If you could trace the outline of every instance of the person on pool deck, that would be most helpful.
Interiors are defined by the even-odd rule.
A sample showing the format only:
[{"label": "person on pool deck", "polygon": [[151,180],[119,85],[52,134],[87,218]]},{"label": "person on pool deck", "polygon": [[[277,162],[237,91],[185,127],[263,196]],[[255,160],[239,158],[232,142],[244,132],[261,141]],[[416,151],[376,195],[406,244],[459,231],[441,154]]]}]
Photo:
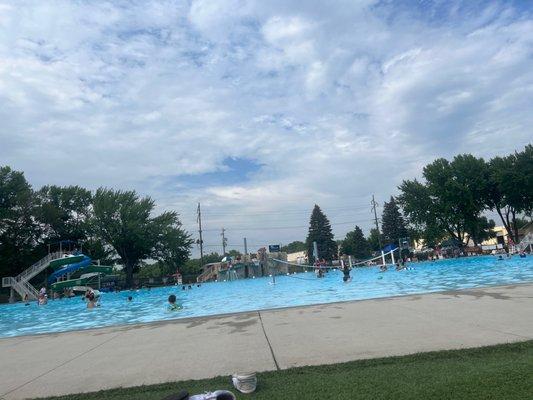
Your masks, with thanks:
[{"label": "person on pool deck", "polygon": [[169,311],[177,311],[181,309],[181,305],[180,307],[176,302],[176,296],[172,294],[168,297],[168,301],[169,305],[168,307]]}]

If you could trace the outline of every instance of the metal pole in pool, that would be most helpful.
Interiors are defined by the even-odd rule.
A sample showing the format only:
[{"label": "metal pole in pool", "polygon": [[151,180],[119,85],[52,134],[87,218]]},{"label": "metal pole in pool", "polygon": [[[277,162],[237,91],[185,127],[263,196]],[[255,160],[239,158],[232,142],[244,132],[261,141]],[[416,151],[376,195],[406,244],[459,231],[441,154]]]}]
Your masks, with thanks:
[{"label": "metal pole in pool", "polygon": [[392,264],[395,264],[394,251],[394,249],[392,249],[390,255],[391,253]]}]

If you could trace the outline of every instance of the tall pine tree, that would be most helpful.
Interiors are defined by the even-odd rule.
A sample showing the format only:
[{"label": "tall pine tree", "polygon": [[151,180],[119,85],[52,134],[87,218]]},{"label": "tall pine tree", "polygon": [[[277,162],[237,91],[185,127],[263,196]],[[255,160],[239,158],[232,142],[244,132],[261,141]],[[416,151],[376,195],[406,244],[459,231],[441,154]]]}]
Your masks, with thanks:
[{"label": "tall pine tree", "polygon": [[384,244],[398,244],[398,240],[408,236],[408,231],[404,220],[399,210],[399,208],[393,196],[391,196],[390,201],[384,203],[384,206],[382,216],[382,232]]},{"label": "tall pine tree", "polygon": [[329,221],[318,205],[315,205],[311,215],[308,235],[306,241],[308,256],[310,262],[312,263],[316,261],[313,254],[313,242],[316,241],[318,250],[318,257],[327,261],[334,259],[337,252],[337,246],[335,241],[334,241],[330,223]]},{"label": "tall pine tree", "polygon": [[346,234],[346,238],[342,242],[341,249],[344,254],[353,256],[357,259],[363,259],[368,257],[371,253],[370,245],[364,236],[363,232],[359,226],[355,226],[354,230]]}]

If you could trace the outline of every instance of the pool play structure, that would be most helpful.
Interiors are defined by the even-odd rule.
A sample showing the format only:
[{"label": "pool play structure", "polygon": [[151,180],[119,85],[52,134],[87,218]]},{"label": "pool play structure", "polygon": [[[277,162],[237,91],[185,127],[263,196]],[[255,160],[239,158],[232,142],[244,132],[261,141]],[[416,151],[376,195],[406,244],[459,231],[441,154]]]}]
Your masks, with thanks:
[{"label": "pool play structure", "polygon": [[[80,297],[51,301],[45,306],[37,306],[34,301],[28,307],[21,303],[0,305],[0,337],[4,337],[87,329],[101,327],[154,322],[158,321],[269,309],[408,295],[533,282],[533,256],[522,257],[516,256],[500,259],[494,256],[484,256],[411,263],[408,270],[397,271],[393,268],[381,273],[378,266],[355,268],[351,270],[351,282],[344,283],[342,270],[330,270],[322,279],[318,279],[313,272],[306,272],[277,275],[273,285],[273,277],[237,280],[229,282],[211,282],[183,289],[181,285],[102,294],[100,307],[89,311]],[[169,311],[167,299],[170,294],[174,294],[183,308],[176,312]]]},{"label": "pool play structure", "polygon": [[19,295],[21,299],[35,300],[39,297],[39,292],[29,281],[45,270],[51,269],[51,272],[47,278],[47,282],[51,289],[56,292],[69,288],[77,287],[81,290],[88,285],[93,284],[100,276],[110,274],[113,267],[97,265],[93,265],[92,259],[86,255],[78,252],[69,252],[59,251],[50,253],[15,277],[6,277],[2,278],[2,287],[11,287],[11,301],[15,301],[15,291]]}]

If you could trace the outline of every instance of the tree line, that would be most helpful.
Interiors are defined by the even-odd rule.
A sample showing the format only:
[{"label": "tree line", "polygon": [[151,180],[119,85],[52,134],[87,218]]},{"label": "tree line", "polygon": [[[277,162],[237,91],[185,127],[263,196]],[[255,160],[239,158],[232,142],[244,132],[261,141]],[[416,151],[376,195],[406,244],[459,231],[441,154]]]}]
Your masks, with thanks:
[{"label": "tree line", "polygon": [[[495,221],[488,219],[485,213],[491,211],[497,214],[509,237],[515,243],[519,243],[519,228],[527,223],[527,219],[531,220],[533,209],[533,145],[528,145],[522,150],[503,157],[495,157],[487,161],[469,154],[458,155],[450,161],[443,158],[437,159],[423,168],[422,179],[404,180],[398,187],[399,195],[384,203],[381,219],[381,233],[374,227],[366,238],[361,228],[356,225],[353,231],[348,232],[343,240],[336,242],[333,238],[330,222],[317,204],[311,214],[308,234],[305,245],[310,262],[314,262],[313,251],[313,242],[317,243],[319,257],[328,260],[335,259],[338,251],[362,259],[368,257],[383,246],[389,244],[398,244],[399,239],[423,240],[426,246],[431,247],[444,243],[463,248],[470,242],[477,245],[494,235]],[[295,247],[292,243],[287,247]]]},{"label": "tree line", "polygon": [[85,254],[104,263],[118,262],[124,266],[127,287],[133,284],[133,275],[138,269],[143,260],[157,260],[164,274],[172,273],[187,261],[193,241],[188,233],[184,230],[176,212],[167,211],[154,216],[155,202],[149,197],[142,197],[134,191],[126,191],[100,188],[93,192],[79,186],[61,186],[48,185],[36,190],[28,183],[23,173],[6,166],[0,168],[0,276],[15,276],[48,253],[49,245],[55,246],[62,241],[71,241],[82,247]]}]

